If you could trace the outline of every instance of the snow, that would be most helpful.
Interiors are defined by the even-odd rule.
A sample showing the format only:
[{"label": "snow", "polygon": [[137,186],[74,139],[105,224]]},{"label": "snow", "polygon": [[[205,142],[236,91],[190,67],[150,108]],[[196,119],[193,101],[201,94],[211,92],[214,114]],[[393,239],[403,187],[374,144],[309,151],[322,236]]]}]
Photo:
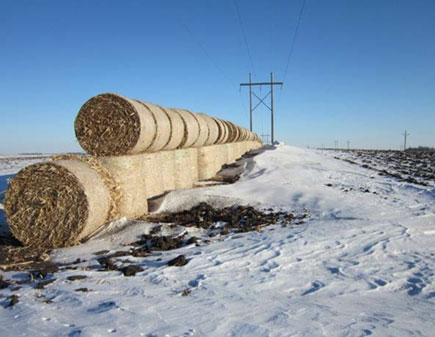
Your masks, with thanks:
[{"label": "snow", "polygon": [[[281,145],[254,158],[254,165],[248,166],[240,180],[234,184],[171,192],[165,199],[158,212],[174,211],[191,207],[203,200],[218,207],[236,204],[244,204],[311,214],[307,222],[292,226],[269,226],[262,231],[211,238],[210,244],[199,246],[192,245],[168,252],[155,252],[147,258],[127,258],[138,263],[146,270],[133,277],[124,277],[120,272],[100,272],[85,268],[97,264],[93,252],[104,249],[125,249],[124,245],[151,228],[145,222],[120,219],[84,245],[55,251],[57,261],[71,261],[79,257],[88,261],[78,265],[79,270],[67,270],[55,274],[57,280],[39,291],[25,284],[17,293],[21,301],[12,308],[0,309],[0,335],[77,336],[365,336],[433,336],[435,325],[435,254],[433,247],[435,236],[435,189],[398,181],[375,172],[334,158],[329,153]],[[182,267],[168,267],[166,262],[180,254],[185,254],[190,263]],[[6,289],[0,291],[0,304],[4,304],[13,292]],[[20,279],[24,277],[23,273],[3,272],[4,278]],[[65,280],[70,275],[86,275],[87,279],[75,281]],[[191,289],[190,296],[180,296],[184,289]],[[91,289],[86,293],[73,291],[83,287]],[[165,235],[175,230],[165,226]],[[45,299],[53,300],[51,304],[44,303]]]}]

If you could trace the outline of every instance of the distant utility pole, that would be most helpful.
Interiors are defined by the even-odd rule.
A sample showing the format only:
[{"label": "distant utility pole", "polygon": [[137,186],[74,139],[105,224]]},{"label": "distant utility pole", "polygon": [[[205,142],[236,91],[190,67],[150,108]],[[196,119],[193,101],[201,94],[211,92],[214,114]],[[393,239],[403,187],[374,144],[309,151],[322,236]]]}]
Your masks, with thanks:
[{"label": "distant utility pole", "polygon": [[335,149],[338,149],[338,141],[336,140],[335,139],[334,144]]},{"label": "distant utility pole", "polygon": [[[261,104],[265,105],[271,112],[271,141],[272,145],[275,139],[274,134],[274,106],[273,85],[283,85],[283,82],[274,82],[273,77],[273,71],[270,74],[270,82],[252,82],[251,77],[251,73],[249,73],[249,83],[240,83],[240,86],[249,86],[250,111],[250,131],[253,131],[253,125],[252,112]],[[270,85],[270,91],[262,98],[256,95],[252,90],[252,86],[262,86],[264,85]],[[252,95],[254,95],[259,101],[255,107],[252,107]],[[270,95],[271,97],[270,106],[263,101]]]},{"label": "distant utility pole", "polygon": [[404,151],[406,151],[407,141],[407,136],[411,135],[405,130],[404,135],[403,133],[404,139]]},{"label": "distant utility pole", "polygon": [[350,142],[351,141],[347,140],[347,150],[351,149],[350,148]]}]

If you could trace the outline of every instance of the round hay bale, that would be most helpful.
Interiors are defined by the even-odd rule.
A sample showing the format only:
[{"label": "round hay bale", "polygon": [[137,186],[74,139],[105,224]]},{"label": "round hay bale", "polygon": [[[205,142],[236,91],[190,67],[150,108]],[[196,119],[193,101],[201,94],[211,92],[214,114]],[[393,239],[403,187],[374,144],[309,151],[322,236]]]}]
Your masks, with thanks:
[{"label": "round hay bale", "polygon": [[231,142],[236,142],[238,141],[239,133],[238,127],[233,123],[231,122],[229,122],[232,128],[233,132],[232,138]]},{"label": "round hay bale", "polygon": [[192,188],[193,184],[194,184],[192,168],[193,167],[192,156],[190,149],[181,149],[177,150],[174,150],[175,161],[174,166],[175,164],[175,189],[185,189]]},{"label": "round hay bale", "polygon": [[119,205],[119,209],[120,217],[124,217],[135,218],[146,214],[148,210],[148,204],[147,199],[163,193],[163,184],[160,173],[160,153],[143,153],[143,154],[120,156],[102,157],[98,159],[111,174],[118,184],[121,194]]},{"label": "round hay bale", "polygon": [[25,245],[52,248],[71,246],[78,243],[82,239],[94,232],[107,221],[112,203],[109,191],[96,171],[89,165],[81,161],[71,160],[57,160],[57,161],[34,164],[22,169],[11,181],[5,196],[4,208],[11,231],[15,237]]},{"label": "round hay bale", "polygon": [[136,102],[141,104],[149,110],[153,115],[155,121],[156,129],[156,133],[152,142],[150,146],[144,149],[140,146],[136,146],[131,150],[131,154],[141,153],[145,151],[150,152],[155,152],[164,149],[169,142],[172,132],[170,119],[165,109],[157,105],[149,103],[136,100]]},{"label": "round hay bale", "polygon": [[159,172],[161,173],[161,178],[163,186],[163,189],[165,192],[173,190],[176,188],[175,183],[175,155],[174,151],[159,151],[160,159],[161,164]]},{"label": "round hay bale", "polygon": [[199,126],[199,136],[195,143],[191,146],[194,147],[200,147],[206,145],[207,141],[209,137],[209,128],[206,120],[204,116],[200,114],[193,114],[197,121]]},{"label": "round hay bale", "polygon": [[198,149],[198,154],[199,180],[206,180],[211,178],[215,176],[218,170],[220,159],[219,152],[220,150],[218,145],[213,145],[211,146],[205,146]]},{"label": "round hay bale", "polygon": [[248,130],[243,127],[241,127],[241,141],[247,141],[248,134]]},{"label": "round hay bale", "polygon": [[171,128],[170,138],[168,142],[164,148],[164,150],[172,150],[177,149],[181,145],[183,140],[185,136],[185,127],[184,122],[180,114],[173,110],[168,108],[162,108],[166,113],[170,120]]},{"label": "round hay bale", "polygon": [[201,115],[205,120],[206,121],[209,132],[207,140],[205,144],[206,145],[215,145],[219,136],[219,128],[217,123],[214,118],[202,113],[196,115]]},{"label": "round hay bale", "polygon": [[226,137],[226,129],[223,122],[219,119],[218,118],[214,118],[212,117],[215,121],[218,127],[218,137],[216,141],[216,144],[222,144],[224,141]]},{"label": "round hay bale", "polygon": [[138,102],[119,95],[107,93],[96,96],[88,100],[81,108],[75,120],[74,126],[76,136],[80,144],[85,151],[91,154],[100,156],[119,155],[144,151],[152,144],[157,131],[155,120],[151,111]]},{"label": "round hay bale", "polygon": [[184,133],[183,138],[178,148],[188,148],[192,146],[197,140],[199,136],[199,126],[198,122],[193,113],[187,110],[180,109],[176,109],[172,108],[173,111],[179,114],[183,121],[184,125]]},{"label": "round hay bale", "polygon": [[190,157],[190,162],[192,174],[192,180],[193,184],[197,182],[199,179],[199,170],[198,155],[199,149],[197,148],[189,148],[188,150]]},{"label": "round hay bale", "polygon": [[227,136],[226,143],[231,143],[233,142],[235,137],[235,133],[233,125],[229,122],[227,121],[223,121],[226,126],[228,132]]},{"label": "round hay bale", "polygon": [[231,164],[235,162],[237,158],[236,148],[235,150],[236,143],[228,143],[224,144],[227,148],[228,161],[227,164]]}]

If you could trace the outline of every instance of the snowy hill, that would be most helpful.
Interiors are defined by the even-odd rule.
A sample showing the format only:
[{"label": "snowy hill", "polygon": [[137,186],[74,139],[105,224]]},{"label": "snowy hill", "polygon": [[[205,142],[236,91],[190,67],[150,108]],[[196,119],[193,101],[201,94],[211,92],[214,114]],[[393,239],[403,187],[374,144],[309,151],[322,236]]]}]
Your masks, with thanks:
[{"label": "snowy hill", "polygon": [[[207,245],[190,245],[173,251],[156,252],[145,258],[127,258],[139,263],[144,270],[129,278],[117,271],[103,272],[95,270],[96,260],[95,252],[99,250],[119,250],[151,227],[143,222],[124,219],[113,224],[109,230],[83,245],[54,252],[55,259],[60,262],[86,260],[76,264],[77,269],[66,269],[55,274],[56,281],[38,290],[26,283],[18,290],[0,289],[0,304],[5,306],[13,294],[19,295],[19,304],[0,310],[0,336],[13,336],[267,336],[433,336],[435,329],[435,189],[401,181],[333,157],[333,153],[280,146],[256,157],[238,182],[228,185],[172,192],[167,196],[158,212],[171,212],[189,208],[202,201],[218,207],[247,203],[256,207],[310,214],[310,218],[298,225],[265,227],[263,231],[212,237]],[[186,255],[189,263],[181,267],[169,267],[166,262],[180,254]],[[21,280],[28,276],[22,272],[3,272],[4,279]],[[73,275],[85,275],[83,279],[67,280]],[[163,233],[179,230],[164,226]],[[203,235],[196,228],[194,234]]]}]

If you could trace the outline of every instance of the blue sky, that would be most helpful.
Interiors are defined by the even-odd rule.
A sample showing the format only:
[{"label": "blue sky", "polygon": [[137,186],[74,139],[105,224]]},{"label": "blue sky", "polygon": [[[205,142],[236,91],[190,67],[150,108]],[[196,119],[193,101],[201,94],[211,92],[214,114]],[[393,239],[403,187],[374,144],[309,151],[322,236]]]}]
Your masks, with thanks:
[{"label": "blue sky", "polygon": [[[255,81],[267,81],[272,70],[276,80],[285,82],[284,88],[275,90],[276,138],[290,144],[305,147],[333,146],[336,139],[342,147],[348,139],[352,147],[367,148],[399,148],[403,141],[402,134],[406,128],[410,134],[409,145],[435,145],[435,1],[373,0],[307,0],[286,77],[284,75],[288,56],[303,0],[275,1],[237,0],[252,60],[251,64],[238,18],[234,0],[168,1],[110,1],[106,0],[68,1],[36,1],[0,0],[0,153],[78,151],[80,147],[74,138],[73,121],[80,107],[88,98],[103,92],[114,92],[165,106],[186,108],[196,112],[204,112],[249,127],[249,104],[247,87],[240,90],[239,83],[247,81],[250,70]],[[269,133],[269,112],[261,108],[254,112],[254,129],[259,133]],[[258,95],[267,93],[266,87]]]}]

